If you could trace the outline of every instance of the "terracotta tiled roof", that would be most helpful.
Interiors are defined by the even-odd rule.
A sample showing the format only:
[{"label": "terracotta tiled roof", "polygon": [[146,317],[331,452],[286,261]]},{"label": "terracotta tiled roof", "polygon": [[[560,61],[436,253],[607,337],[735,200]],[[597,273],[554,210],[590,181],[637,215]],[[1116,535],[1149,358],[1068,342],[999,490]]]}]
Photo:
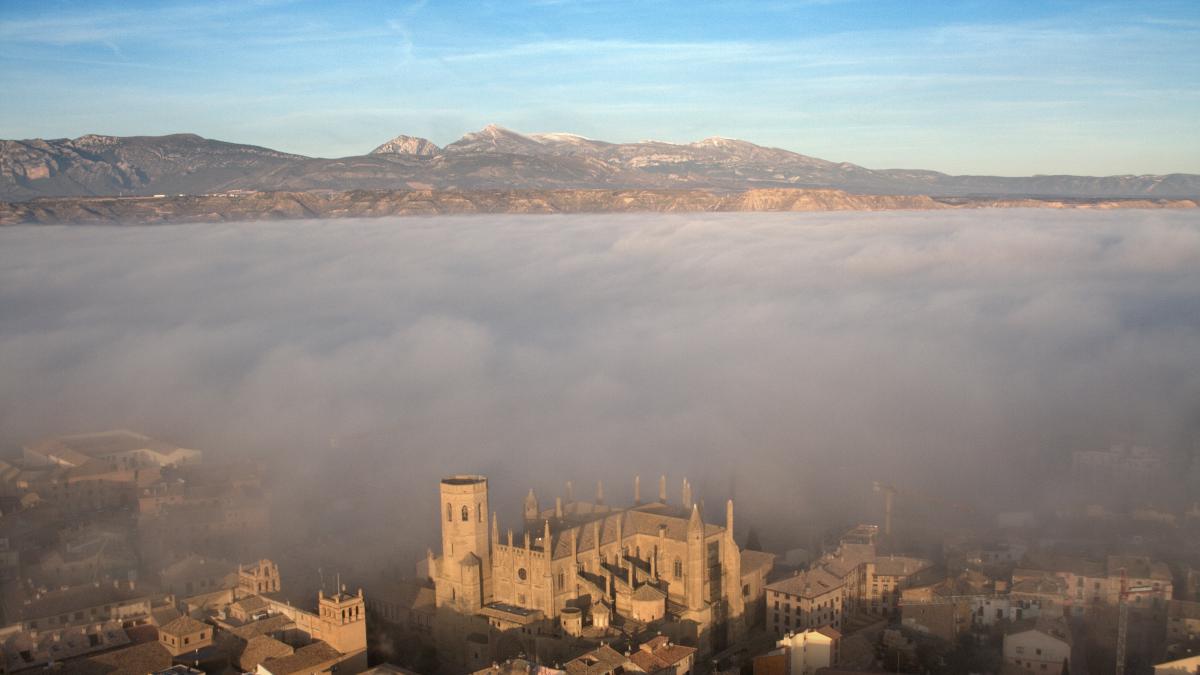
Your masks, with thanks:
[{"label": "terracotta tiled roof", "polygon": [[255,670],[261,662],[271,658],[279,658],[293,654],[295,650],[290,646],[279,641],[267,635],[256,635],[248,640],[238,658],[238,666],[244,671],[250,672]]},{"label": "terracotta tiled roof", "polygon": [[836,591],[844,586],[842,578],[818,567],[775,582],[765,587],[770,590],[804,598],[815,598]]},{"label": "terracotta tiled roof", "polygon": [[209,625],[185,615],[177,618],[164,625],[159,627],[160,633],[177,636],[187,636],[203,630],[211,628]]},{"label": "terracotta tiled roof", "polygon": [[284,614],[278,614],[260,620],[245,624],[229,631],[240,638],[247,640],[258,635],[267,635],[288,629],[294,625],[293,620]]},{"label": "terracotta tiled roof", "polygon": [[341,657],[341,653],[323,641],[318,641],[300,648],[290,655],[266,659],[261,665],[273,675],[288,675],[305,672],[314,667],[336,660]]},{"label": "terracotta tiled roof", "polygon": [[658,636],[643,644],[637,651],[630,655],[629,659],[643,671],[650,673],[675,666],[696,653],[696,648],[673,644],[664,636]]},{"label": "terracotta tiled roof", "polygon": [[602,646],[564,664],[564,670],[571,675],[603,675],[611,673],[624,666],[628,661],[625,656],[608,646]]}]

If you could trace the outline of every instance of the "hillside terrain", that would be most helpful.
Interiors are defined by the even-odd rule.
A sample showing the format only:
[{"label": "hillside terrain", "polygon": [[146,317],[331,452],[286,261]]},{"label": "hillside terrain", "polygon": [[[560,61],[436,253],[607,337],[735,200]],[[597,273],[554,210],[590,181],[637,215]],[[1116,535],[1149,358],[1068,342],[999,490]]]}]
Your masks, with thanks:
[{"label": "hillside terrain", "polygon": [[39,224],[135,224],[279,220],[295,219],[514,213],[525,214],[657,212],[752,212],[925,210],[980,208],[1197,208],[1196,200],[1140,199],[1112,200],[1088,199],[1056,199],[934,198],[918,195],[861,195],[838,190],[760,189],[734,193],[697,189],[677,190],[634,190],[600,190],[348,191],[254,192],[172,197],[88,197],[42,198],[18,202],[0,202],[0,225]]},{"label": "hillside terrain", "polygon": [[874,170],[738,140],[714,137],[686,144],[660,142],[612,143],[562,133],[526,135],[491,125],[442,147],[420,137],[398,136],[365,155],[332,159],[307,157],[259,147],[212,140],[189,134],[129,137],[90,135],[74,139],[0,140],[0,199],[8,201],[70,196],[201,195],[234,191],[467,190],[701,189],[730,192],[766,188],[836,189],[858,194],[951,197],[1200,198],[1200,174],[1092,177],[1080,176],[1039,176],[1025,177],[957,176],[922,170]]}]

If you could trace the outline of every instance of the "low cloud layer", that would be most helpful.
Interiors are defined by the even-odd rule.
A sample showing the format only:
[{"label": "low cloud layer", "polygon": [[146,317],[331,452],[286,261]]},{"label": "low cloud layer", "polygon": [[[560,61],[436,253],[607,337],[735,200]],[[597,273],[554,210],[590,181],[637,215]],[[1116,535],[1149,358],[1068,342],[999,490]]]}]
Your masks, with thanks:
[{"label": "low cloud layer", "polygon": [[435,477],[460,470],[490,474],[500,515],[514,525],[519,496],[532,485],[549,497],[563,480],[575,479],[577,494],[589,494],[600,477],[611,499],[628,499],[634,472],[650,492],[659,473],[670,473],[672,499],[685,472],[710,503],[734,492],[750,517],[784,513],[784,522],[867,515],[871,480],[878,478],[958,498],[1018,499],[1055,489],[1046,479],[1071,451],[1131,440],[1187,455],[1200,430],[1200,217],[1185,211],[1067,212],[1000,210],[916,213],[519,216],[119,228],[77,227],[9,228],[0,233],[0,444],[10,452],[38,436],[127,426],[200,449],[293,458],[284,477],[340,527],[365,526],[376,541],[421,538],[434,527]]}]

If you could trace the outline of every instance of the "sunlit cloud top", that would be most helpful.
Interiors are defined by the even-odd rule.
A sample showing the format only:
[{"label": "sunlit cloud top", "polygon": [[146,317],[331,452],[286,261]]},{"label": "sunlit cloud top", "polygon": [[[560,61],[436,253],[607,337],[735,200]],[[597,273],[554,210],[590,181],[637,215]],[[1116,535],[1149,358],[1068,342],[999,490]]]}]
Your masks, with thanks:
[{"label": "sunlit cloud top", "polygon": [[360,154],[398,133],[420,135],[442,144],[491,122],[524,131],[568,131],[608,140],[691,140],[719,134],[875,168],[929,168],[958,173],[1075,173],[1098,174],[1200,172],[1200,6],[1193,2],[1104,3],[1090,2],[1007,3],[813,2],[350,2],[265,2],[156,3],[110,2],[0,3],[0,138],[187,132],[320,156]]}]

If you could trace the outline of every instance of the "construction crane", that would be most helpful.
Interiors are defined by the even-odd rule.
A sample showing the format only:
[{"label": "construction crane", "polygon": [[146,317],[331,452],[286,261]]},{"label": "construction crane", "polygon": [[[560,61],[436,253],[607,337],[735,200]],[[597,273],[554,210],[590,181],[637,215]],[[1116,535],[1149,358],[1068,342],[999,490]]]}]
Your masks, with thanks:
[{"label": "construction crane", "polygon": [[973,508],[967,505],[948,501],[909,490],[901,491],[892,485],[877,480],[873,482],[873,491],[883,495],[884,505],[884,515],[883,534],[885,538],[890,537],[892,533],[893,510],[896,496],[899,495],[919,501],[951,508],[958,511],[973,512]]},{"label": "construction crane", "polygon": [[1143,585],[1129,587],[1126,568],[1120,568],[1120,584],[1117,643],[1116,648],[1116,658],[1115,671],[1116,675],[1124,675],[1126,662],[1126,652],[1128,637],[1128,613],[1129,607],[1128,598],[1132,595],[1138,595],[1156,592],[1151,586]]}]

